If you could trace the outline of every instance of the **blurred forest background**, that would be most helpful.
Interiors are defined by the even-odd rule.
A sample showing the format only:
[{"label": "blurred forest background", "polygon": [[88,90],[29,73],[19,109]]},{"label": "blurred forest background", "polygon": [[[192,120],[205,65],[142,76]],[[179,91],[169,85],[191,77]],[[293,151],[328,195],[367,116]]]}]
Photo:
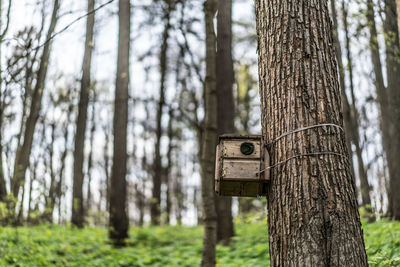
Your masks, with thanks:
[{"label": "blurred forest background", "polygon": [[[71,224],[79,226],[108,226],[110,205],[119,206],[122,210],[110,215],[120,223],[119,227],[151,225],[202,225],[201,167],[200,160],[204,133],[206,58],[203,2],[195,0],[152,0],[132,1],[130,12],[118,12],[118,1],[96,0],[81,1],[69,0],[1,0],[0,5],[0,46],[0,222],[4,225]],[[329,1],[335,39],[342,93],[343,116],[357,184],[358,200],[369,222],[386,217],[400,220],[400,213],[394,199],[397,192],[400,156],[390,145],[400,121],[391,121],[392,93],[399,89],[400,69],[399,37],[395,1],[356,0]],[[218,133],[260,134],[260,101],[258,93],[257,44],[253,0],[232,0],[232,14],[218,14],[215,19],[216,31],[232,28],[232,34],[220,42],[232,48],[231,59],[217,55],[217,77],[224,77],[222,83],[231,92],[218,97],[218,114],[227,113],[224,129],[218,129]],[[235,231],[233,222],[262,221],[266,216],[266,199],[224,198],[216,204],[218,216],[218,240],[228,244]],[[129,2],[125,1],[125,11],[129,10]],[[231,98],[234,106],[227,104]],[[121,192],[126,188],[126,198]]]}]

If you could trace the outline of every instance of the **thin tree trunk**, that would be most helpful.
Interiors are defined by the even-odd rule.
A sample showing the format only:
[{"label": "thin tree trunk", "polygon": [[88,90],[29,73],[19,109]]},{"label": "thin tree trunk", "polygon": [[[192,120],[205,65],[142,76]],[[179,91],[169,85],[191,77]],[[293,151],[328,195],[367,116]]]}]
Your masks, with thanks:
[{"label": "thin tree trunk", "polygon": [[[250,73],[248,64],[243,64],[245,65],[241,66],[237,74],[236,82],[237,88],[236,112],[240,119],[244,135],[250,133],[250,118],[252,113],[251,106],[251,98],[250,93],[255,83],[254,83],[252,75]],[[253,202],[254,198],[246,197],[241,197],[238,199],[239,205],[239,215],[244,216],[250,212],[255,209]],[[240,114],[244,114],[241,117]]]},{"label": "thin tree trunk", "polygon": [[338,67],[340,89],[342,101],[342,108],[343,114],[344,128],[347,134],[346,137],[346,143],[351,159],[350,161],[351,165],[350,167],[352,172],[352,175],[355,179],[354,167],[352,157],[352,149],[351,144],[353,139],[351,126],[352,120],[350,105],[346,93],[345,70],[343,66],[342,59],[342,51],[338,37],[338,26],[337,13],[335,5],[335,1],[331,0],[331,8],[333,23],[333,36],[335,44],[335,49]]},{"label": "thin tree trunk", "polygon": [[[389,171],[389,179],[394,176],[394,173],[392,163],[393,154],[390,148],[391,125],[390,118],[391,118],[389,105],[388,100],[389,99],[387,90],[384,84],[382,70],[382,65],[379,52],[380,50],[378,41],[378,37],[375,19],[374,4],[372,0],[367,0],[367,11],[366,15],[367,21],[367,25],[369,29],[370,36],[369,37],[369,44],[371,52],[371,58],[374,72],[375,76],[375,83],[377,98],[377,102],[379,103],[380,111],[380,126],[382,134],[382,142],[384,151],[385,151],[388,169]],[[389,206],[391,206],[391,194],[392,193],[388,192],[389,202]],[[389,207],[389,214],[392,209]]]},{"label": "thin tree trunk", "polygon": [[204,133],[203,137],[201,161],[202,181],[202,196],[203,216],[204,228],[203,241],[202,264],[203,267],[215,266],[216,262],[216,241],[217,217],[215,207],[214,179],[215,159],[215,151],[217,140],[217,99],[216,76],[216,40],[214,30],[214,25],[213,21],[217,6],[216,0],[206,0],[204,3],[205,23],[206,41],[206,72],[205,97],[204,101],[205,105]]},{"label": "thin tree trunk", "polygon": [[160,151],[162,132],[162,120],[163,110],[165,103],[165,85],[167,70],[167,59],[168,45],[169,33],[171,26],[170,20],[172,11],[174,6],[173,0],[167,0],[168,8],[165,14],[165,24],[162,38],[162,42],[160,56],[160,88],[159,92],[160,96],[158,104],[157,115],[156,122],[157,120],[155,151],[154,170],[153,185],[151,207],[151,225],[160,225],[160,216],[161,212],[160,208],[161,204],[161,187],[163,171],[161,160],[161,155]]},{"label": "thin tree trunk", "polygon": [[[63,194],[64,194],[63,189],[65,174],[66,160],[68,153],[68,142],[70,134],[69,127],[69,126],[71,122],[71,114],[74,107],[72,101],[71,101],[68,107],[67,112],[67,119],[64,130],[64,149],[61,155],[60,161],[61,165],[59,172],[59,178],[58,182],[56,186],[56,193],[58,204],[59,224],[61,224],[62,219],[61,206],[61,202]],[[68,94],[71,94],[70,90]]]},{"label": "thin tree trunk", "polygon": [[126,201],[127,189],[126,177],[127,167],[127,134],[128,112],[129,79],[130,73],[129,61],[130,55],[130,7],[130,0],[119,0],[119,29],[118,50],[117,73],[115,93],[114,118],[113,124],[114,134],[114,147],[110,194],[110,224],[109,235],[115,245],[124,245],[124,241],[128,236],[128,232],[129,222],[127,214],[127,205]]},{"label": "thin tree trunk", "polygon": [[2,30],[0,37],[0,106],[0,161],[0,202],[6,201],[7,192],[5,176],[4,177],[3,156],[3,143],[2,145],[3,137],[2,133],[3,125],[3,118],[5,105],[4,105],[2,93],[3,93],[2,84],[3,83],[2,76],[2,46],[3,40],[8,30],[9,25],[10,21],[10,13],[12,1],[8,0],[7,19],[6,25],[3,31],[3,19],[2,15],[1,17],[3,4],[2,0],[0,0],[0,30]]},{"label": "thin tree trunk", "polygon": [[348,68],[350,86],[349,86],[352,102],[351,106],[352,122],[351,128],[352,132],[351,134],[354,145],[356,149],[356,154],[358,166],[358,172],[360,179],[362,200],[362,204],[368,208],[371,212],[371,196],[371,187],[368,181],[367,173],[365,168],[364,161],[362,155],[362,149],[360,144],[359,123],[359,113],[356,106],[356,100],[354,92],[353,73],[353,63],[351,53],[350,41],[348,21],[347,22],[348,16],[347,9],[345,1],[342,1],[342,10],[343,24],[345,32],[346,44],[347,70]]},{"label": "thin tree trunk", "polygon": [[[76,125],[76,129],[74,151],[74,161],[73,184],[72,215],[71,222],[76,226],[83,227],[84,221],[83,189],[84,174],[83,171],[84,156],[85,138],[87,120],[87,113],[89,97],[89,93],[91,80],[91,74],[90,76],[92,58],[95,15],[93,11],[87,18],[86,31],[85,48],[82,66],[82,73],[80,97],[78,109],[78,115]],[[95,0],[88,0],[88,12],[94,10]]]},{"label": "thin tree trunk", "polygon": [[105,142],[103,150],[104,158],[104,167],[105,177],[106,203],[105,202],[106,210],[109,211],[110,195],[110,181],[109,162],[109,155],[108,150],[110,139],[110,135],[106,125],[106,127],[103,129],[105,136]]},{"label": "thin tree trunk", "polygon": [[169,119],[167,132],[169,141],[167,155],[167,166],[165,169],[165,184],[167,189],[166,192],[166,224],[170,224],[171,211],[172,207],[171,190],[172,185],[171,182],[171,171],[173,164],[172,159],[172,155],[174,147],[173,138],[174,140],[173,123],[174,117],[174,113],[172,108],[170,108],[169,113]]},{"label": "thin tree trunk", "polygon": [[[335,45],[335,49],[339,73],[339,80],[343,109],[343,114],[345,130],[347,134],[346,141],[350,155],[352,155],[351,143],[353,143],[356,148],[356,152],[358,167],[358,172],[360,181],[361,189],[362,205],[370,209],[371,204],[370,191],[371,190],[364,167],[359,140],[359,127],[358,123],[359,117],[355,105],[355,98],[352,97],[353,104],[350,104],[346,94],[345,69],[342,62],[342,51],[338,36],[338,28],[337,13],[335,3],[335,1],[331,1],[331,6],[333,22],[333,34]],[[351,94],[353,97],[354,93],[352,79],[352,66],[349,41],[347,19],[347,13],[344,12],[343,16],[344,25],[346,33],[346,47],[349,68]],[[351,165],[352,176],[355,178],[353,164]],[[352,163],[352,156],[351,158],[350,163]]]},{"label": "thin tree trunk", "polygon": [[40,112],[42,99],[45,83],[50,55],[51,41],[51,37],[55,29],[58,18],[59,0],[55,0],[49,28],[46,37],[46,42],[44,46],[37,75],[37,79],[31,101],[30,112],[26,122],[23,145],[18,147],[16,152],[14,170],[12,182],[12,192],[15,198],[18,197],[21,185],[25,180],[25,174],[29,164],[29,159],[31,151],[34,133],[36,125]]},{"label": "thin tree trunk", "polygon": [[[232,0],[218,0],[217,29],[217,42],[216,65],[217,107],[217,115],[218,126],[217,133],[218,135],[235,132],[234,121],[235,110],[233,97],[233,89],[234,75],[232,55]],[[232,197],[216,196],[217,228],[217,242],[221,242],[225,245],[229,244],[231,238],[234,234],[234,230],[232,214]]]},{"label": "thin tree trunk", "polygon": [[93,99],[91,113],[92,114],[91,123],[90,136],[89,140],[90,146],[90,150],[88,158],[88,166],[87,170],[88,180],[87,195],[86,204],[86,208],[87,216],[90,211],[92,202],[92,195],[91,190],[92,176],[93,160],[94,140],[94,136],[96,129],[96,120],[95,122],[96,115],[95,117],[96,111],[95,107],[96,99],[96,94],[94,90],[93,91]]},{"label": "thin tree trunk", "polygon": [[340,96],[330,20],[326,0],[307,1],[287,1],[259,0],[256,5],[257,28],[259,53],[259,74],[261,101],[263,137],[271,154],[272,174],[271,181],[268,187],[268,226],[271,266],[368,266],[355,193],[354,181],[351,175],[349,159],[342,123]]},{"label": "thin tree trunk", "polygon": [[21,201],[19,203],[19,209],[17,217],[15,224],[16,225],[22,225],[23,219],[24,203],[25,194],[26,190],[26,184],[24,183],[22,187],[22,192]]},{"label": "thin tree trunk", "polygon": [[27,221],[29,223],[31,223],[32,199],[33,182],[36,180],[37,176],[37,172],[38,160],[35,160],[33,165],[31,166],[30,171],[30,181],[29,185],[28,202]]},{"label": "thin tree trunk", "polygon": [[[53,162],[54,158],[54,153],[55,131],[55,125],[53,122],[51,125],[51,135],[50,144],[48,145],[49,159],[50,184],[48,195],[46,197],[46,205],[43,217],[46,221],[47,222],[52,223],[53,219],[53,213],[55,204],[56,182],[55,178],[56,176],[54,170]],[[42,127],[45,127],[44,123]]]},{"label": "thin tree trunk", "polygon": [[383,24],[386,49],[386,59],[387,81],[387,90],[389,97],[389,105],[391,118],[390,123],[392,124],[390,130],[390,148],[392,156],[387,159],[391,161],[388,165],[392,167],[392,171],[390,177],[390,188],[392,193],[390,199],[392,209],[391,212],[392,217],[396,220],[400,220],[400,194],[396,193],[400,190],[400,107],[400,91],[399,87],[400,81],[400,56],[399,35],[395,2],[392,0],[385,0],[385,19]]}]

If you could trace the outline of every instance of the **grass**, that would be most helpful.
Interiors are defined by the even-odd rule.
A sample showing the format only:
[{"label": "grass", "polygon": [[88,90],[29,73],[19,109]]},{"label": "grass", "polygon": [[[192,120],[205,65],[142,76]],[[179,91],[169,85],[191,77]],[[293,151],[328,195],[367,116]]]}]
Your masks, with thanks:
[{"label": "grass", "polygon": [[[112,247],[108,241],[106,229],[96,227],[79,230],[75,228],[49,225],[42,226],[11,228],[0,228],[0,266],[80,266],[130,266],[134,267],[145,266],[199,266],[201,261],[202,227],[189,227],[169,226],[159,227],[131,228],[127,247],[118,249]],[[237,224],[236,229],[236,234],[230,247],[217,246],[217,266],[237,267],[256,266],[269,266],[267,231],[266,225],[258,224]],[[364,224],[364,230],[368,259],[371,266],[400,266],[400,222],[380,221],[372,224]]]}]

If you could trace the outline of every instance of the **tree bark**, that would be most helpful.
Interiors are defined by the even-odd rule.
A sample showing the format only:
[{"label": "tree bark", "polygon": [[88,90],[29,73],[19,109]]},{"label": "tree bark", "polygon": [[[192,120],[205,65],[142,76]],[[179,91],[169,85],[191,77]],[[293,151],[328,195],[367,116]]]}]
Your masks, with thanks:
[{"label": "tree bark", "polygon": [[[234,75],[232,55],[232,0],[218,0],[217,29],[217,42],[216,65],[217,104],[217,117],[218,124],[217,134],[235,133],[234,120],[235,111],[234,113],[233,89]],[[225,245],[229,244],[231,238],[234,234],[234,230],[232,214],[232,198],[230,197],[216,196],[217,228],[217,241],[221,242]]]},{"label": "tree bark", "polygon": [[[72,215],[71,222],[77,227],[82,228],[84,224],[84,218],[83,187],[84,174],[83,172],[85,137],[87,121],[87,113],[89,97],[89,93],[91,80],[91,74],[90,76],[92,58],[95,15],[93,11],[87,18],[86,29],[85,48],[82,66],[82,73],[80,97],[78,109],[78,115],[76,125],[76,129],[74,149],[73,195],[72,204]],[[88,0],[88,12],[94,10],[95,0]]]},{"label": "tree bark", "polygon": [[385,0],[385,19],[383,24],[386,50],[387,89],[389,97],[388,105],[389,104],[391,118],[390,123],[392,124],[390,130],[390,153],[392,156],[387,158],[392,162],[387,164],[393,169],[391,170],[389,183],[392,194],[390,196],[389,200],[392,208],[391,213],[392,217],[396,220],[400,220],[400,195],[397,193],[400,189],[400,107],[400,91],[399,87],[400,81],[400,56],[399,35],[395,2],[392,0]]},{"label": "tree bark", "polygon": [[[330,21],[326,0],[306,1],[287,1],[259,0],[256,5],[259,58],[259,74],[261,101],[263,137],[271,155],[272,177],[268,188],[268,224],[271,266],[368,266],[356,199],[354,181],[351,175],[349,159],[342,124],[340,96]],[[328,122],[329,126],[317,126]]]},{"label": "tree bark", "polygon": [[49,61],[50,56],[51,40],[52,35],[55,29],[58,18],[57,16],[60,4],[59,5],[59,0],[55,0],[50,23],[46,38],[46,42],[43,48],[43,52],[40,61],[39,69],[37,74],[37,78],[31,101],[30,112],[26,122],[23,145],[18,147],[16,152],[14,169],[12,183],[12,192],[15,198],[18,198],[21,185],[25,182],[25,174],[29,164],[29,159],[31,151],[34,133],[37,121],[40,113],[43,94]]},{"label": "tree bark", "polygon": [[170,20],[172,11],[174,7],[174,0],[166,0],[168,6],[165,12],[165,24],[163,33],[162,38],[162,42],[160,54],[160,88],[159,93],[160,97],[158,102],[157,117],[155,152],[154,168],[153,185],[151,207],[151,225],[160,225],[161,203],[161,186],[163,173],[163,169],[161,161],[161,154],[160,150],[162,133],[162,120],[163,110],[165,103],[165,86],[167,70],[167,59],[168,45],[169,33],[171,26]]},{"label": "tree bark", "polygon": [[111,179],[110,202],[110,223],[109,236],[116,245],[123,245],[125,240],[128,236],[128,232],[129,222],[127,214],[126,196],[127,192],[126,174],[127,172],[127,134],[128,112],[129,81],[130,71],[129,63],[130,55],[130,7],[130,0],[119,0],[119,29],[118,52],[117,73],[115,94],[114,117],[113,125],[114,131],[114,146],[113,161]]},{"label": "tree bark", "polygon": [[216,239],[217,217],[215,207],[214,179],[215,159],[215,152],[217,141],[217,100],[216,77],[216,40],[214,30],[214,25],[213,21],[217,6],[216,0],[206,0],[204,3],[205,23],[206,41],[206,72],[205,97],[204,101],[205,105],[204,133],[203,137],[201,161],[202,181],[202,197],[203,215],[204,229],[203,240],[202,267],[215,266],[216,262]]}]

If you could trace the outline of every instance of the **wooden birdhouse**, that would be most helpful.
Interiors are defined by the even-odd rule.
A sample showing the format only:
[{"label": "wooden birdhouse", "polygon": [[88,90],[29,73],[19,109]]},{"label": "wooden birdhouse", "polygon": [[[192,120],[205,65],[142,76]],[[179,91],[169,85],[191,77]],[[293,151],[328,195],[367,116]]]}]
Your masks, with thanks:
[{"label": "wooden birdhouse", "polygon": [[258,135],[251,135],[247,136],[237,135],[223,135],[219,137],[219,143],[216,149],[215,191],[217,195],[226,196],[256,197],[266,195],[265,185],[269,180],[269,155],[262,141],[262,136]]}]

